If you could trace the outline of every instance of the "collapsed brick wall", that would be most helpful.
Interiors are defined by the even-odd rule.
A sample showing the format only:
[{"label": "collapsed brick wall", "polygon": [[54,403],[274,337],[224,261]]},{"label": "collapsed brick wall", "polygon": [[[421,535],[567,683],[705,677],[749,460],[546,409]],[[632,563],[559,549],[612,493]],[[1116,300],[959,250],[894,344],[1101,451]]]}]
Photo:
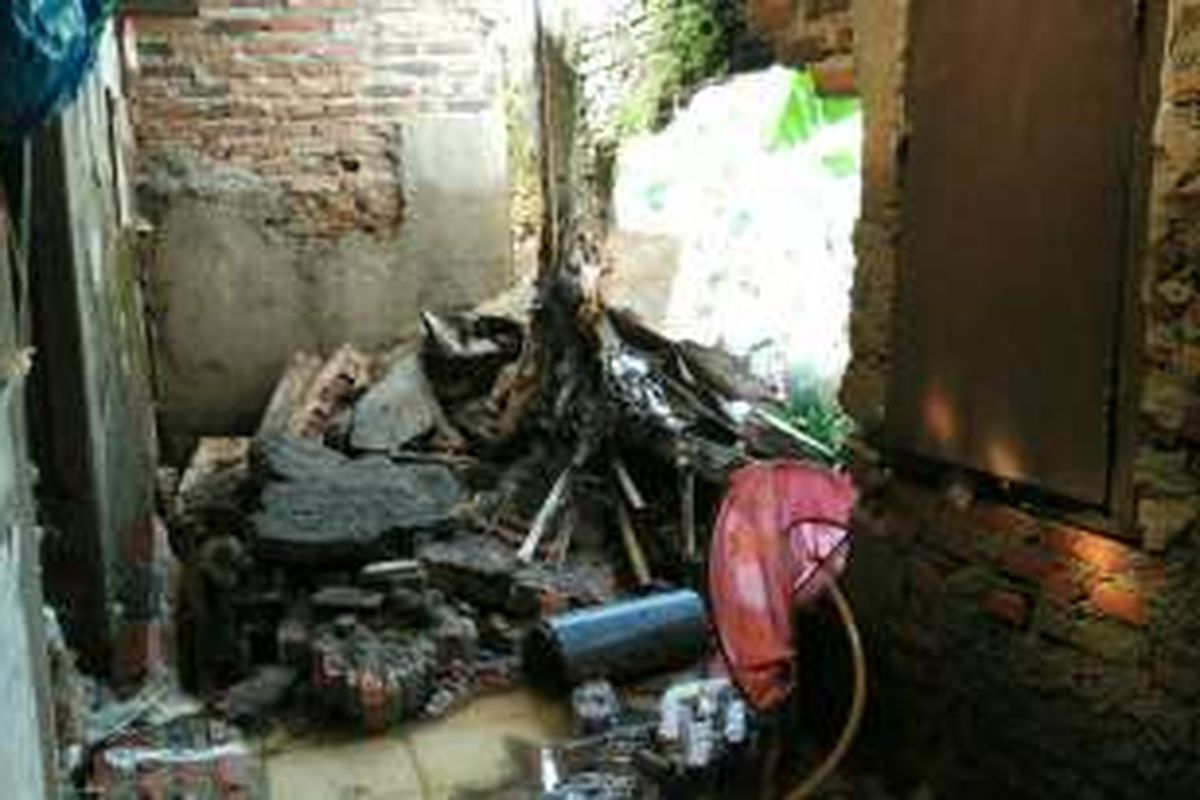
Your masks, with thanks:
[{"label": "collapsed brick wall", "polygon": [[133,109],[143,163],[152,164],[158,155],[182,149],[250,171],[285,188],[289,201],[288,226],[299,232],[322,235],[395,229],[403,217],[397,120],[424,115],[477,114],[490,108],[501,92],[503,67],[496,35],[504,3],[489,0],[200,0],[197,16],[147,16],[136,18],[139,70],[133,86]]},{"label": "collapsed brick wall", "polygon": [[[1191,178],[1200,162],[1200,125],[1195,124],[1200,37],[1195,34],[1200,8],[1193,0],[1171,2],[1166,56],[1162,73],[1162,96],[1153,136],[1153,159],[1142,292],[1145,344],[1139,380],[1141,397],[1133,475],[1138,533],[1152,549],[1162,550],[1170,539],[1192,528],[1200,513],[1200,360],[1196,356],[1200,333],[1200,296],[1196,291],[1200,275],[1192,266],[1200,251]],[[856,235],[858,257],[851,328],[853,356],[842,390],[843,404],[868,432],[881,427],[884,416],[890,345],[892,302],[897,266],[900,218],[899,155],[906,127],[903,104],[907,0],[891,0],[885,3],[857,2],[854,7],[859,43],[856,59],[866,118],[863,212]]]},{"label": "collapsed brick wall", "polygon": [[1194,669],[1200,658],[1200,552],[1190,543],[1161,558],[1096,535],[999,506],[980,505],[962,511],[937,494],[896,483],[868,498],[859,517],[847,586],[863,626],[872,672],[872,708],[861,746],[896,775],[919,776],[940,796],[1126,798],[1192,796],[1200,776],[1200,674]]}]

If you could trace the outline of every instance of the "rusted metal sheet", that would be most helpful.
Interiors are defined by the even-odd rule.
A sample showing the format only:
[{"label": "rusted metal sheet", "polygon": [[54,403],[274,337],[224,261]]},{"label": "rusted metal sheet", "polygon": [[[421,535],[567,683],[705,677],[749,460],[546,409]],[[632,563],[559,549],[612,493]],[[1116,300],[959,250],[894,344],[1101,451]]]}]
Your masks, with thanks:
[{"label": "rusted metal sheet", "polygon": [[1127,201],[1136,104],[1137,52],[1133,6],[1128,0],[915,0],[912,5],[912,55],[908,104],[911,126],[904,167],[904,222],[888,403],[888,433],[893,446],[1098,505],[1107,503],[1111,462],[1111,426],[1120,288],[1126,257]]}]

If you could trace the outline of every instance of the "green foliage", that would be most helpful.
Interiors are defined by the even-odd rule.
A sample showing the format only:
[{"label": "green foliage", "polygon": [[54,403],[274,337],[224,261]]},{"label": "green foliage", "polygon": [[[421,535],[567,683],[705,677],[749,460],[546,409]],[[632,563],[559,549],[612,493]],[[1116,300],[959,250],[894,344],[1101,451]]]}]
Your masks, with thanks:
[{"label": "green foliage", "polygon": [[860,170],[860,160],[855,154],[842,152],[827,155],[822,158],[822,164],[835,178],[846,178],[858,174]]},{"label": "green foliage", "polygon": [[818,381],[801,369],[795,369],[790,376],[786,409],[788,421],[804,432],[815,438],[836,454],[839,460],[843,459],[847,440],[853,433],[855,428],[853,420],[842,411],[831,391],[821,385]]},{"label": "green foliage", "polygon": [[795,73],[790,91],[772,137],[771,146],[776,149],[787,149],[807,141],[822,127],[839,122],[859,112],[861,103],[855,98],[825,98],[818,94],[814,78],[807,69]]},{"label": "green foliage", "polygon": [[642,78],[622,107],[618,123],[618,135],[623,137],[656,129],[665,122],[668,112],[689,91],[709,78],[725,74],[728,70],[728,62],[723,41],[727,32],[720,12],[721,0],[646,0],[646,9],[651,28],[650,55]]}]

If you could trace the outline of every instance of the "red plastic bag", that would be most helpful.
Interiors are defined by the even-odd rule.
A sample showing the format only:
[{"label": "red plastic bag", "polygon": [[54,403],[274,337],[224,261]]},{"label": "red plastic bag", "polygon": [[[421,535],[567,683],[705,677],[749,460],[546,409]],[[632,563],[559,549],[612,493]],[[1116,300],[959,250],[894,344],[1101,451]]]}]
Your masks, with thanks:
[{"label": "red plastic bag", "polygon": [[795,646],[792,621],[793,607],[815,601],[844,568],[848,552],[848,528],[857,493],[849,476],[808,464],[779,461],[751,465],[734,474],[717,520],[710,554],[709,583],[714,622],[732,676],[754,707],[763,712],[786,700],[795,685]]}]

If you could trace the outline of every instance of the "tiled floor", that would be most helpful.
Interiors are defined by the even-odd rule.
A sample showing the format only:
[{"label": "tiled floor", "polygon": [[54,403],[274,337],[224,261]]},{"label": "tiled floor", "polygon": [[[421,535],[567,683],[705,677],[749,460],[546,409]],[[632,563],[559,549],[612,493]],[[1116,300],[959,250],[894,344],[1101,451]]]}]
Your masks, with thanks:
[{"label": "tiled floor", "polygon": [[445,719],[403,727],[388,735],[373,738],[289,740],[268,754],[267,766],[272,798],[283,800],[447,800],[451,798],[488,797],[527,781],[536,762],[537,746],[561,737],[569,731],[566,706],[524,691],[484,697]]}]

